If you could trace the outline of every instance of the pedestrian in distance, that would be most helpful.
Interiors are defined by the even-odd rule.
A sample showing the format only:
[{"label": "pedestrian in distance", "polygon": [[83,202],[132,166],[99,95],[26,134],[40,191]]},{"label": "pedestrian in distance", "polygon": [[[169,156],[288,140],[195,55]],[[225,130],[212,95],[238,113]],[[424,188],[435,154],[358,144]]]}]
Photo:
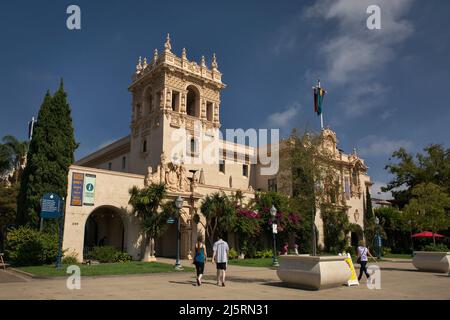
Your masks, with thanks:
[{"label": "pedestrian in distance", "polygon": [[222,239],[222,235],[219,233],[217,237],[218,240],[214,243],[213,248],[213,252],[212,263],[216,263],[217,275],[217,283],[218,287],[222,282],[222,286],[225,287],[225,280],[227,264],[228,260],[229,248],[228,243]]},{"label": "pedestrian in distance", "polygon": [[370,279],[370,275],[367,270],[368,256],[369,255],[372,259],[376,260],[375,259],[371,254],[369,250],[365,245],[365,241],[361,240],[358,247],[357,248],[357,263],[361,265],[360,272],[358,277],[358,281],[360,281],[364,272],[365,276],[366,275],[367,279]]},{"label": "pedestrian in distance", "polygon": [[196,266],[197,284],[199,286],[201,286],[202,282],[202,277],[204,272],[205,262],[207,258],[207,255],[205,245],[204,245],[202,236],[199,236],[197,242],[195,249],[194,264]]}]

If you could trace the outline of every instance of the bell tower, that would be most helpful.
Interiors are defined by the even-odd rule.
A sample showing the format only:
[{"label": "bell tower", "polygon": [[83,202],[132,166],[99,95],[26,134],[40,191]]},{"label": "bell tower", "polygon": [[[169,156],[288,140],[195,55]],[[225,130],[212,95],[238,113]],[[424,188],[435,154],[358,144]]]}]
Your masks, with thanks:
[{"label": "bell tower", "polygon": [[[204,55],[199,63],[188,60],[186,49],[183,49],[180,57],[173,53],[169,34],[167,34],[163,52],[159,54],[157,49],[154,50],[153,57],[150,62],[140,57],[136,66],[136,70],[132,77],[132,82],[128,89],[132,94],[131,143],[130,150],[131,156],[139,173],[146,174],[148,165],[154,168],[159,164],[162,152],[169,156],[174,144],[171,140],[173,130],[183,128],[194,136],[194,125],[201,124],[203,133],[209,129],[220,129],[220,91],[227,86],[221,82],[222,75],[219,70],[215,54],[213,55],[210,67],[208,69]],[[186,141],[189,150],[190,141]]]}]

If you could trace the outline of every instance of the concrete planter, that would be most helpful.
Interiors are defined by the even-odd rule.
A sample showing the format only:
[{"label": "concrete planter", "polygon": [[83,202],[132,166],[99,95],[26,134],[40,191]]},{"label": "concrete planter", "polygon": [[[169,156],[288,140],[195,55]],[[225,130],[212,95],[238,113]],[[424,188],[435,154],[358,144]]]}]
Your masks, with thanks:
[{"label": "concrete planter", "polygon": [[420,271],[424,271],[440,273],[448,273],[450,268],[450,252],[434,252],[416,251],[413,258],[412,262],[415,267]]},{"label": "concrete planter", "polygon": [[301,288],[311,290],[318,290],[333,287],[338,287],[348,283],[347,282],[351,276],[351,272],[345,260],[348,257],[342,256],[329,256],[287,255],[278,257],[280,264],[277,270],[277,274],[281,281],[285,282],[290,285]]}]

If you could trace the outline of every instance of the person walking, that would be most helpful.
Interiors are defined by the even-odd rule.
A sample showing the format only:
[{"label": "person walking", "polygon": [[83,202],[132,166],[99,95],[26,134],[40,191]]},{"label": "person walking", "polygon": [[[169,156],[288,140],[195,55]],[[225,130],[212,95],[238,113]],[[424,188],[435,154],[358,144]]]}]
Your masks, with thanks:
[{"label": "person walking", "polygon": [[197,281],[197,285],[199,286],[203,283],[201,282],[204,271],[205,262],[207,258],[207,255],[205,245],[204,245],[202,237],[200,236],[197,241],[197,242],[195,250],[194,263],[196,267]]},{"label": "person walking", "polygon": [[212,263],[216,263],[217,273],[217,285],[219,286],[221,281],[224,288],[225,286],[225,278],[228,259],[229,249],[228,243],[222,239],[221,233],[217,237],[218,240],[214,243],[213,248],[213,252]]},{"label": "person walking", "polygon": [[299,255],[298,249],[299,247],[297,243],[295,243],[294,247],[294,251],[295,255]]},{"label": "person walking", "polygon": [[361,240],[357,249],[357,263],[361,265],[360,272],[358,277],[358,281],[360,281],[364,272],[365,276],[366,275],[367,279],[370,279],[370,275],[367,270],[368,256],[367,258],[368,255],[374,259],[369,250],[365,245],[365,241]]}]

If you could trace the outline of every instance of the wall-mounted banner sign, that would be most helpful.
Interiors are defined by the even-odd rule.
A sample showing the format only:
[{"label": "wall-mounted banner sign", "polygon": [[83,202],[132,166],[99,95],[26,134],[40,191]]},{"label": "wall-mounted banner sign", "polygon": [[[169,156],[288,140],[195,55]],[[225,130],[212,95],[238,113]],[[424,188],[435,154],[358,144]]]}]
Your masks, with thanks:
[{"label": "wall-mounted banner sign", "polygon": [[89,174],[85,174],[84,180],[83,201],[83,205],[93,206],[95,201],[95,191],[96,179],[96,175]]},{"label": "wall-mounted banner sign", "polygon": [[71,198],[71,202],[70,205],[73,206],[82,206],[83,202],[84,177],[84,174],[74,172],[72,176]]},{"label": "wall-mounted banner sign", "polygon": [[50,219],[58,218],[62,216],[62,210],[61,199],[58,194],[52,193],[47,193],[42,197],[41,202],[41,215],[40,213],[41,218],[45,218]]}]

